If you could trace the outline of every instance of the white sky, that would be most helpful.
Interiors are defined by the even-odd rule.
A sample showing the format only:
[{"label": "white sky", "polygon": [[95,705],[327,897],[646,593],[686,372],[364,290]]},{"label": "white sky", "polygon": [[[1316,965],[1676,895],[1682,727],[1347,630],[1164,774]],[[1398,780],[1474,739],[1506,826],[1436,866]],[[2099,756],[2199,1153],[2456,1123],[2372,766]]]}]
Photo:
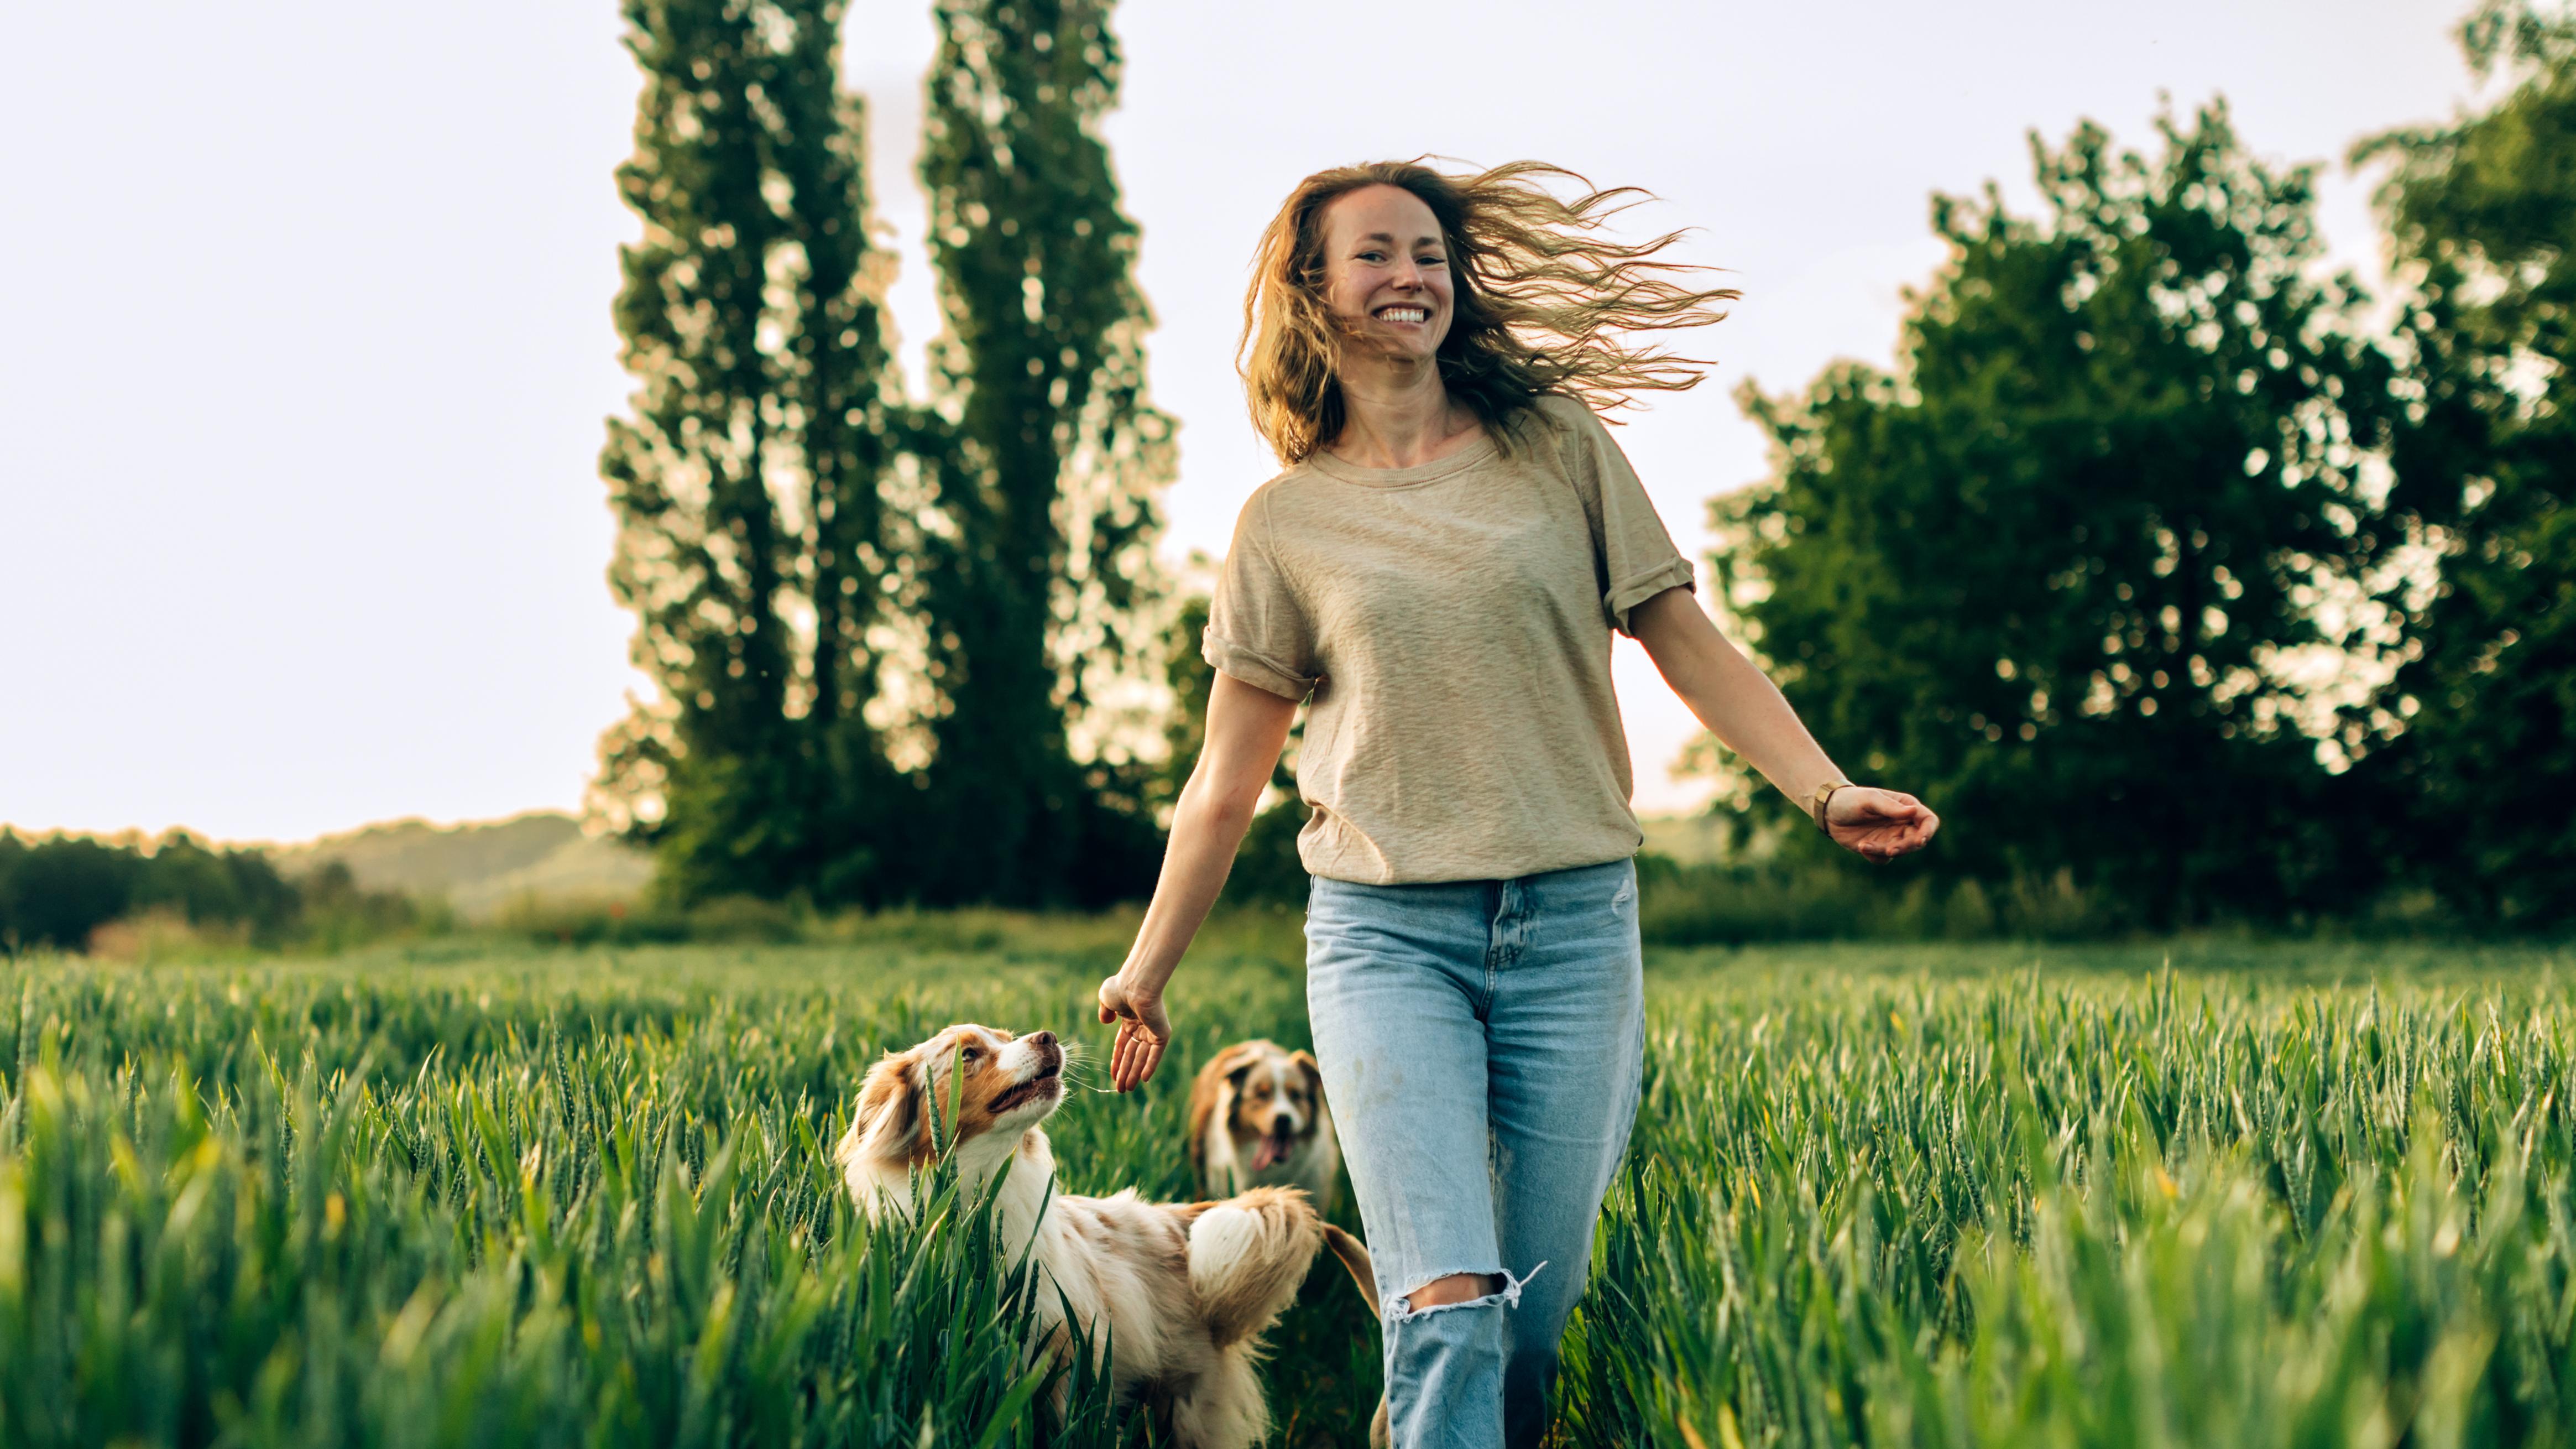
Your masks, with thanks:
[{"label": "white sky", "polygon": [[[601,730],[622,713],[629,625],[603,584],[612,531],[594,466],[604,418],[624,405],[609,309],[631,220],[613,194],[637,85],[612,4],[38,5],[12,17],[16,71],[0,102],[15,177],[0,253],[9,280],[0,364],[0,583],[13,622],[0,636],[0,820],[39,830],[189,827],[224,838],[292,839],[406,814],[451,821],[577,804]],[[1762,476],[1762,440],[1728,399],[1745,377],[1785,391],[1838,355],[1889,360],[1902,287],[1933,268],[1927,194],[1999,180],[2027,208],[2026,129],[2057,139],[2086,115],[2142,146],[2162,91],[2184,109],[2223,92],[2249,142],[2272,160],[2326,159],[2323,223],[2343,262],[2378,272],[2365,189],[2338,161],[2360,133],[2449,115],[2471,86],[2449,38],[2456,0],[2181,0],[2165,4],[1486,4],[1408,7],[1316,0],[1293,7],[1129,0],[1116,16],[1129,61],[1124,107],[1108,128],[1160,327],[1149,343],[1156,400],[1183,421],[1181,478],[1167,497],[1170,554],[1222,549],[1240,501],[1274,470],[1244,420],[1230,364],[1246,261],[1258,228],[1297,177],[1329,164],[1430,152],[1481,162],[1535,156],[1662,195],[1647,223],[1702,228],[1690,258],[1730,267],[1746,299],[1696,347],[1723,363],[1698,393],[1662,400],[1620,434],[1684,548],[1699,551],[1704,498]],[[931,30],[922,0],[855,0],[846,63],[877,115],[875,188],[905,250],[894,302],[909,360],[935,327],[910,164]],[[1664,771],[1694,726],[1632,644],[1618,663],[1645,810],[1684,808],[1700,794]]]}]

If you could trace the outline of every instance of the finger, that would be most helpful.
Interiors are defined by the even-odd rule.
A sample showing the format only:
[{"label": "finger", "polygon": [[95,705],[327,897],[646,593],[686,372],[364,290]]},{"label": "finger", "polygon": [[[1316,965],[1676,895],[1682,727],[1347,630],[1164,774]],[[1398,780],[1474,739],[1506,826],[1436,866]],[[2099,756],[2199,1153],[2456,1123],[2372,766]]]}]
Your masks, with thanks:
[{"label": "finger", "polygon": [[1136,1078],[1138,1085],[1150,1079],[1158,1068],[1164,1049],[1162,1043],[1149,1041],[1142,1054],[1142,1060]]},{"label": "finger", "polygon": [[1118,1074],[1118,1087],[1122,1092],[1133,1088],[1140,1079],[1139,1066],[1142,1044],[1132,1022],[1122,1026],[1120,1045],[1120,1064]]},{"label": "finger", "polygon": [[1101,1023],[1106,1024],[1116,1020],[1116,1014],[1110,1006],[1103,1004],[1098,1007],[1098,1016]]}]

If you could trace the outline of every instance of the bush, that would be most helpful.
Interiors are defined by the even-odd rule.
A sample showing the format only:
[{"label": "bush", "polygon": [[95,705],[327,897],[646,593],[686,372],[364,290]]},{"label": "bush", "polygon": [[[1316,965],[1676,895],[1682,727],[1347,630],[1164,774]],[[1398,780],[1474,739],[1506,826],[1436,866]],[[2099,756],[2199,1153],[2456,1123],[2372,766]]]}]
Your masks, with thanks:
[{"label": "bush", "polygon": [[2043,879],[2019,878],[1993,893],[1972,878],[1947,885],[1919,875],[1907,879],[1902,864],[1872,876],[1833,866],[1776,862],[1683,864],[1656,854],[1639,855],[1641,933],[1648,944],[1675,946],[1730,945],[1766,941],[1874,939],[2097,939],[2123,934],[2136,924],[2115,902],[2077,886],[2067,871]]},{"label": "bush", "polygon": [[58,834],[31,845],[0,828],[0,950],[48,948],[72,952],[95,950],[123,959],[152,959],[206,947],[314,945],[333,950],[364,941],[446,928],[448,912],[402,895],[360,890],[344,865],[335,863],[298,881],[289,881],[258,848],[210,849],[182,830],[169,832],[151,845]]}]

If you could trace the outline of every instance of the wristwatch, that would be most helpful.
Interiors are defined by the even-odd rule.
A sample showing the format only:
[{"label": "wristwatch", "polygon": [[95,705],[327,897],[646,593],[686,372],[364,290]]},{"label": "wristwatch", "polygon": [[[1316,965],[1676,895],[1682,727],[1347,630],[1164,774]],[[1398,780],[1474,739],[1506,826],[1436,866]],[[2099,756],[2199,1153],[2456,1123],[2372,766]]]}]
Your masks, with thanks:
[{"label": "wristwatch", "polygon": [[1820,829],[1831,832],[1827,822],[1827,808],[1832,795],[1839,790],[1852,787],[1849,781],[1833,781],[1817,786],[1806,802],[1808,812]]}]

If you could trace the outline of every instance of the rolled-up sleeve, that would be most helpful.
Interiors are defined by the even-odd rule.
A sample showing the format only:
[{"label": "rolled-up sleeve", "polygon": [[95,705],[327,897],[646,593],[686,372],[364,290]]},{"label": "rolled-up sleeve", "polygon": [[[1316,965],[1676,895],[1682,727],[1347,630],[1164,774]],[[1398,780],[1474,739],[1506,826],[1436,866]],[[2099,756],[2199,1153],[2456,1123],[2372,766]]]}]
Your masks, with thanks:
[{"label": "rolled-up sleeve", "polygon": [[1576,407],[1586,446],[1588,479],[1600,576],[1604,583],[1603,609],[1609,624],[1620,632],[1632,634],[1630,612],[1637,605],[1669,589],[1695,587],[1695,567],[1676,547],[1632,465],[1602,422],[1586,408]]},{"label": "rolled-up sleeve", "polygon": [[1242,511],[1215,589],[1201,653],[1212,667],[1243,682],[1296,702],[1311,694],[1320,676],[1309,617],[1290,579],[1279,564],[1267,534],[1266,496],[1257,494]]}]

